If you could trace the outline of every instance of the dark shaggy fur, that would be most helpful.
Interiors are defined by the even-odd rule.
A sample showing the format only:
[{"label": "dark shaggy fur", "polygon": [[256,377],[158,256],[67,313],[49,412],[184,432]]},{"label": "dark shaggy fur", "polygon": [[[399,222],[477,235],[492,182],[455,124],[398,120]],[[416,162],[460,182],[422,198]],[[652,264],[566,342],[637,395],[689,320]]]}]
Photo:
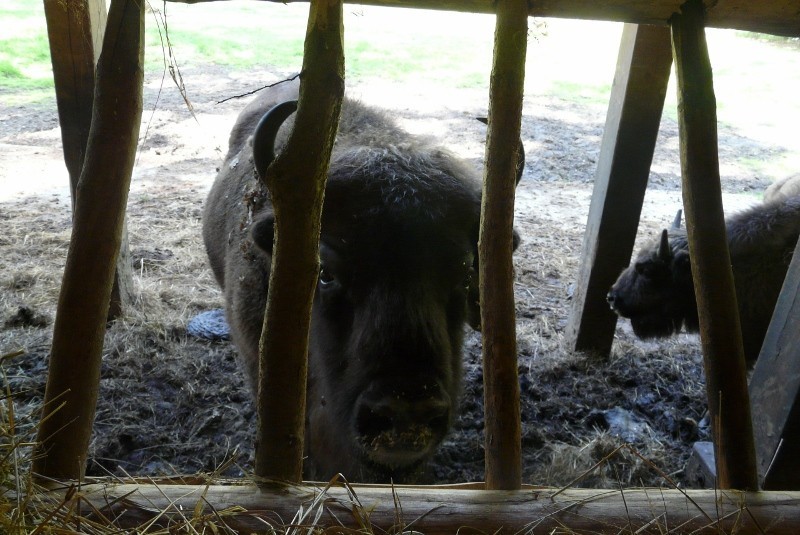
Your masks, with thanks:
[{"label": "dark shaggy fur", "polygon": [[[780,202],[768,202],[730,217],[726,222],[727,235],[741,323],[745,356],[750,366],[757,358],[800,232],[800,197],[793,197]],[[693,285],[686,232],[680,229],[664,230],[660,239],[643,248],[638,254],[634,263],[623,271],[609,292],[608,299],[611,306],[622,317],[630,318],[635,334],[641,338],[666,337],[678,332],[683,325],[690,333],[698,330],[698,316]],[[668,239],[668,247],[661,244]]]},{"label": "dark shaggy fur", "polygon": [[[481,184],[474,170],[444,151],[403,132],[385,114],[345,98],[326,189],[320,253],[321,269],[312,311],[306,437],[306,477],[326,479],[341,471],[349,478],[364,481],[414,481],[450,427],[459,395],[464,322],[478,314],[475,263],[480,211]],[[208,197],[204,215],[204,239],[212,268],[225,293],[227,318],[252,390],[256,388],[259,339],[268,288],[274,217],[268,195],[254,175],[252,147],[248,139],[260,117],[275,104],[297,97],[297,84],[289,84],[262,95],[242,112],[231,134],[228,154]]]}]

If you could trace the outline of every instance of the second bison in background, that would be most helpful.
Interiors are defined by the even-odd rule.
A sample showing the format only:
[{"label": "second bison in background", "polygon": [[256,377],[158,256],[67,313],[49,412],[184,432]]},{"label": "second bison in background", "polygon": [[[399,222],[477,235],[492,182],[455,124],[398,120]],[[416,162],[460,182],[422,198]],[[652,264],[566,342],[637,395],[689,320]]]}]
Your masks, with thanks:
[{"label": "second bison in background", "polygon": [[779,180],[770,185],[764,192],[764,202],[778,202],[794,196],[800,196],[800,173],[799,173]]},{"label": "second bison in background", "polygon": [[[727,235],[742,330],[745,358],[750,367],[757,359],[800,232],[800,197],[796,196],[782,201],[764,203],[726,219]],[[669,231],[664,230],[659,238],[639,252],[634,263],[623,271],[608,293],[609,304],[621,316],[630,319],[635,334],[641,338],[666,337],[678,332],[683,325],[690,332],[697,332],[699,328],[698,314],[690,263],[686,230],[673,228]]]},{"label": "second bison in background", "polygon": [[[476,264],[481,202],[481,180],[475,170],[447,152],[403,131],[384,113],[346,98],[343,105],[325,193],[320,250],[321,267],[312,310],[308,375],[305,478],[328,479],[340,471],[352,480],[379,482],[418,482],[424,465],[448,431],[456,411],[462,379],[462,351],[465,322],[479,318]],[[204,212],[203,234],[211,266],[225,294],[226,314],[245,374],[254,395],[258,384],[259,343],[268,289],[273,241],[274,214],[268,193],[257,178],[255,169],[265,169],[272,156],[253,149],[251,138],[257,123],[256,146],[270,147],[278,126],[263,115],[299,95],[296,82],[269,89],[241,113],[231,133],[228,154],[211,190]],[[286,137],[285,126],[277,136],[279,146]]]}]

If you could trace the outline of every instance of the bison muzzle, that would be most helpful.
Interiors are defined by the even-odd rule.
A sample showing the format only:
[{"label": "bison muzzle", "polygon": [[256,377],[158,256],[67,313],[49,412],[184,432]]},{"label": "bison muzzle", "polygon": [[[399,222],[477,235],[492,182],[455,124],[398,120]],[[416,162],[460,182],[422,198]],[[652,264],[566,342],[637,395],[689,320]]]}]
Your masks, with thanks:
[{"label": "bison muzzle", "polygon": [[[345,97],[330,165],[322,216],[319,277],[312,308],[307,393],[305,478],[327,479],[340,471],[352,480],[379,482],[418,482],[428,460],[451,427],[460,393],[464,326],[479,319],[476,261],[482,184],[475,170],[445,151],[400,129],[386,114]],[[249,386],[256,393],[259,361],[258,348],[270,276],[274,223],[273,208],[257,174],[265,171],[273,156],[273,146],[282,146],[292,122],[292,104],[282,104],[298,97],[297,83],[273,87],[245,108],[232,129],[227,155],[210,192],[204,212],[203,233],[211,267],[225,294],[226,314]]]}]

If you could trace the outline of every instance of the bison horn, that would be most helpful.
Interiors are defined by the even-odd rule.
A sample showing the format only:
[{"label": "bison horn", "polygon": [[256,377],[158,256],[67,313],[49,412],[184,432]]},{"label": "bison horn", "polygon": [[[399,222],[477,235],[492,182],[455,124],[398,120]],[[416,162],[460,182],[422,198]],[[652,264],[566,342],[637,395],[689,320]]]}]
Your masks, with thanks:
[{"label": "bison horn", "polygon": [[666,262],[670,260],[672,255],[670,246],[669,242],[668,233],[667,229],[664,229],[661,234],[661,235],[658,253],[658,258],[663,261]]},{"label": "bison horn", "polygon": [[278,104],[265,113],[256,126],[253,137],[253,155],[255,167],[260,177],[265,177],[267,169],[275,158],[275,139],[280,128],[283,123],[297,108],[297,100],[290,100]]},{"label": "bison horn", "polygon": [[682,211],[683,210],[679,209],[678,210],[672,224],[671,228],[674,229],[678,229],[681,227],[681,223]]},{"label": "bison horn", "polygon": [[[526,161],[525,158],[525,154],[524,145],[521,138],[520,138],[519,142],[516,167],[517,172],[516,179],[516,185],[518,185],[522,177]],[[476,117],[475,119],[483,123],[488,125],[488,117]]]}]

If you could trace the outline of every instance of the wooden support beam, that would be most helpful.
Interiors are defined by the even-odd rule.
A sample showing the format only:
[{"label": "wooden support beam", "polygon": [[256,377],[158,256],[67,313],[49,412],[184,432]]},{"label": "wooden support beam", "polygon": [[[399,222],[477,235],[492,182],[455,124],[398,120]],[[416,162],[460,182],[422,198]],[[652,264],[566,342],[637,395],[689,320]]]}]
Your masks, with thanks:
[{"label": "wooden support beam", "polygon": [[758,415],[754,422],[755,441],[759,475],[763,489],[800,489],[800,392],[800,241],[797,242],[791,263],[757,362],[749,386],[753,413]]},{"label": "wooden support beam", "polygon": [[[154,530],[213,532],[208,526],[213,523],[239,533],[273,533],[271,526],[310,526],[319,512],[315,526],[324,533],[423,533],[430,535],[461,533],[581,533],[604,534],[635,533],[718,533],[794,535],[800,531],[800,492],[747,492],[712,490],[685,490],[646,488],[618,490],[529,488],[513,491],[493,491],[454,487],[354,486],[349,489],[335,487],[323,492],[323,485],[262,486],[246,485],[95,485],[82,486],[71,500],[62,503],[64,492],[52,492],[53,502],[65,511],[77,511],[77,501],[84,502],[81,511],[96,511],[91,520],[101,522],[100,513],[128,532],[145,525]],[[296,516],[301,508],[307,515],[303,518]]]},{"label": "wooden support beam", "polygon": [[619,274],[630,262],[654,151],[672,63],[669,28],[626,24],[623,31],[595,178],[593,193],[583,245],[580,270],[573,299],[572,311],[565,335],[569,346],[580,351],[591,351],[607,356],[611,349],[617,317],[607,304],[606,295]]},{"label": "wooden support beam", "polygon": [[681,7],[681,13],[671,19],[673,50],[678,82],[678,100],[680,147],[684,203],[691,265],[699,316],[700,332],[704,357],[709,412],[714,438],[719,488],[754,490],[758,487],[742,338],[722,206],[718,154],[716,107],[711,68],[703,23],[703,5],[701,0],[689,0]]},{"label": "wooden support beam", "polygon": [[42,476],[63,479],[80,479],[84,473],[87,451],[92,429],[99,386],[101,358],[115,263],[119,249],[142,112],[144,17],[144,3],[138,0],[112,0],[109,15],[109,23],[98,64],[93,113],[86,157],[78,184],[72,233],[56,315],[42,420],[39,427],[33,471]]},{"label": "wooden support beam", "polygon": [[311,308],[319,272],[319,246],[322,206],[331,152],[336,134],[344,91],[343,17],[341,0],[314,0],[311,5],[305,43],[299,100],[295,125],[284,149],[269,168],[264,180],[271,194],[275,213],[275,238],[267,304],[260,346],[261,366],[257,409],[259,418],[255,456],[255,472],[257,476],[292,481],[301,481],[306,399],[307,357]]},{"label": "wooden support beam", "polygon": [[106,21],[106,0],[80,0],[72,2],[65,2],[58,0],[44,0],[44,6],[50,49],[65,161],[70,179],[70,187],[74,207],[74,197],[83,164],[90,127],[94,94],[95,66],[100,52]]},{"label": "wooden support beam", "polygon": [[[640,24],[667,25],[671,16],[679,11],[683,0],[605,0],[601,2],[594,0],[539,0],[530,2],[526,13],[530,16],[612,21]],[[774,0],[764,1],[742,0],[717,0],[707,3],[707,27],[726,28],[789,36],[800,36],[800,11],[796,0]],[[415,8],[480,13],[496,13],[497,0],[347,0],[352,3],[391,7]],[[218,0],[168,0],[174,2],[191,4]],[[279,3],[306,2],[310,0],[265,0]]]},{"label": "wooden support beam", "polygon": [[500,0],[497,7],[493,65],[490,80],[489,123],[487,138],[479,242],[479,267],[484,380],[485,464],[487,487],[491,489],[518,489],[521,484],[521,429],[514,298],[513,239],[514,206],[524,81],[527,40],[527,0]]},{"label": "wooden support beam", "polygon": [[[107,16],[105,0],[78,0],[67,2],[60,0],[45,0],[44,4],[48,33],[65,163],[69,174],[71,196],[74,208],[77,187],[85,157],[92,116],[95,76],[95,67],[101,48]],[[127,244],[127,232],[123,227],[123,234],[110,301],[108,317],[114,319],[122,315],[125,306],[133,300],[133,279]]]}]

